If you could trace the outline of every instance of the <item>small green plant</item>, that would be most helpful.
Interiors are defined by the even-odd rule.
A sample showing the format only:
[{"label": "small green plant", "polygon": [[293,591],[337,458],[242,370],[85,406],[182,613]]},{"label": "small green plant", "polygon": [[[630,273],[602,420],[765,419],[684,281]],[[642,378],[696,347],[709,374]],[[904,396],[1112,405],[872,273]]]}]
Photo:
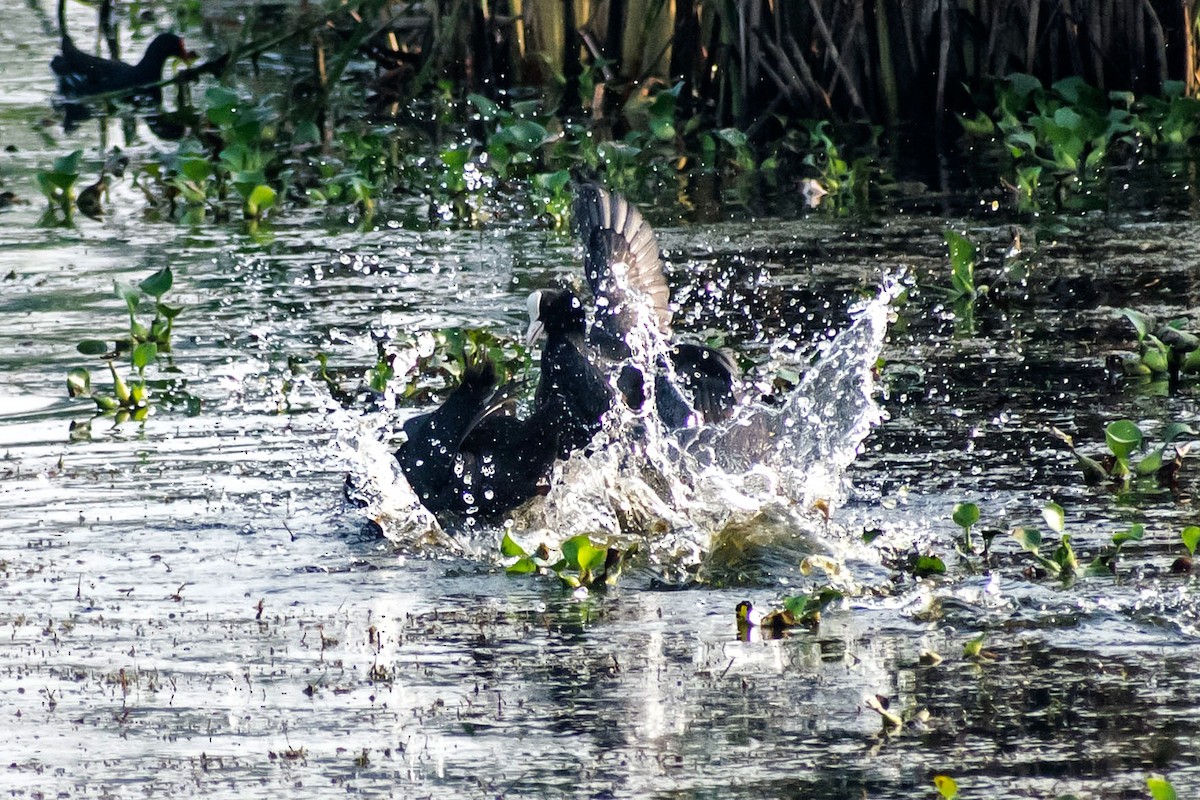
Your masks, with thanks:
[{"label": "small green plant", "polygon": [[1060,538],[1049,557],[1042,555],[1042,549],[1050,544],[1044,540],[1039,531],[1033,528],[1019,527],[1013,530],[1012,535],[1024,550],[1032,555],[1041,569],[1050,576],[1070,581],[1079,571],[1078,561],[1071,544],[1071,536],[1065,532],[1065,517],[1062,507],[1055,503],[1049,503],[1042,511],[1043,519],[1052,530],[1059,534]]},{"label": "small green plant", "polygon": [[[1146,436],[1137,424],[1129,420],[1117,420],[1106,426],[1105,437],[1108,453],[1098,460],[1078,451],[1071,436],[1056,428],[1051,431],[1070,448],[1084,474],[1085,482],[1092,485],[1113,481],[1120,492],[1131,490],[1134,479],[1155,479],[1160,485],[1171,486],[1175,482],[1184,457],[1190,448],[1190,443],[1176,444],[1182,435],[1195,435],[1195,429],[1184,423],[1172,423],[1164,427],[1161,444],[1146,451]],[[1135,460],[1137,454],[1144,454]],[[1169,450],[1173,453],[1168,457]]]},{"label": "small green plant", "polygon": [[1180,387],[1181,373],[1200,371],[1200,338],[1183,329],[1188,321],[1181,318],[1158,326],[1154,317],[1131,308],[1125,308],[1120,311],[1134,326],[1138,344],[1138,354],[1124,364],[1125,372],[1134,375],[1144,375],[1160,379],[1164,376],[1168,379],[1168,392],[1173,393]]},{"label": "small green plant", "polygon": [[974,551],[971,529],[980,520],[980,509],[975,503],[960,503],[955,505],[952,515],[952,520],[964,530],[962,544],[965,552],[970,553]]},{"label": "small green plant", "polygon": [[945,775],[935,775],[933,778],[934,785],[943,800],[956,800],[959,796],[959,791],[957,782],[949,776]]},{"label": "small green plant", "polygon": [[1111,546],[1107,547],[1089,564],[1084,573],[1087,577],[1110,576],[1116,573],[1117,560],[1123,546],[1129,542],[1143,541],[1145,533],[1145,526],[1139,523],[1135,523],[1127,530],[1113,534]]},{"label": "small green plant", "polygon": [[513,540],[507,531],[500,544],[500,552],[503,557],[516,559],[506,568],[509,575],[554,573],[568,588],[596,590],[615,584],[626,561],[638,551],[636,546],[625,549],[613,546],[605,547],[594,542],[584,533],[566,540],[560,546],[560,557],[554,560],[548,547],[542,543],[531,554]]},{"label": "small green plant", "polygon": [[[89,339],[78,342],[77,349],[83,355],[100,357],[105,360],[113,382],[112,394],[94,391],[90,372],[85,368],[74,368],[68,374],[68,393],[70,397],[87,397],[95,402],[100,413],[113,413],[119,422],[129,419],[142,420],[150,413],[153,401],[151,386],[146,377],[147,368],[156,363],[161,354],[170,352],[174,321],[183,309],[167,306],[161,299],[173,286],[173,275],[170,267],[164,267],[139,283],[137,288],[115,282],[115,293],[125,302],[129,315],[129,336],[115,341],[113,350],[104,340]],[[176,391],[172,381],[161,384],[160,399],[185,401],[190,412],[198,413],[198,401],[190,396]],[[137,316],[143,298],[153,298],[155,313],[149,325],[143,324]],[[133,373],[128,381],[117,369],[116,360],[122,352],[128,352]]]},{"label": "small green plant", "polygon": [[1149,790],[1152,800],[1177,800],[1177,793],[1174,787],[1165,777],[1157,775],[1152,775],[1147,778],[1147,789]]},{"label": "small green plant", "polygon": [[80,175],[80,163],[82,156],[82,150],[77,150],[67,155],[57,158],[49,170],[38,171],[36,178],[39,188],[48,201],[49,208],[42,220],[43,224],[52,225],[61,223],[69,224],[72,218],[75,201],[74,186]]},{"label": "small green plant", "polygon": [[758,628],[765,638],[779,638],[789,631],[801,627],[812,630],[819,626],[822,613],[829,605],[844,598],[844,593],[828,585],[807,593],[786,597],[782,600],[782,607],[760,615],[755,614],[752,604],[748,601],[742,601],[734,608],[739,638],[748,639],[752,628]]}]

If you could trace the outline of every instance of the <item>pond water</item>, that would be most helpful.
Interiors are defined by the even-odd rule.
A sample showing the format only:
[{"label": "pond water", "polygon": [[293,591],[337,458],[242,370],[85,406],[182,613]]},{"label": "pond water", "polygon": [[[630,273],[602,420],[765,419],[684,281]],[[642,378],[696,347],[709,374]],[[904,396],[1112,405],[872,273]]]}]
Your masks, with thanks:
[{"label": "pond water", "polygon": [[[0,211],[0,471],[0,697],[8,732],[0,746],[0,785],[14,798],[148,795],[326,796],[338,792],[404,797],[492,796],[934,798],[933,774],[951,774],[969,798],[1146,797],[1145,776],[1164,772],[1184,798],[1200,790],[1200,716],[1194,712],[1200,607],[1193,579],[1169,572],[1190,523],[1193,459],[1184,459],[1179,489],[1120,495],[1087,485],[1053,426],[1098,455],[1106,423],[1126,416],[1155,431],[1173,421],[1199,425],[1194,386],[1173,395],[1109,376],[1105,357],[1135,347],[1121,306],[1194,319],[1200,263],[1200,204],[1186,175],[1156,186],[1164,201],[1151,211],[1143,192],[1103,214],[1025,222],[1027,282],[997,289],[966,331],[933,287],[950,283],[943,230],[968,230],[993,274],[1011,240],[1009,221],[984,210],[963,219],[916,211],[867,222],[812,215],[697,223],[655,217],[686,329],[725,329],[731,345],[759,357],[784,336],[848,382],[824,397],[858,404],[820,461],[775,466],[771,492],[741,489],[742,514],[714,515],[711,491],[673,509],[675,539],[656,539],[611,592],[578,598],[550,578],[504,575],[496,529],[446,535],[402,515],[403,489],[379,484],[366,511],[342,500],[347,472],[391,469],[384,439],[413,408],[344,410],[313,375],[318,351],[333,365],[366,369],[376,360],[372,332],[471,326],[515,336],[523,329],[526,293],[578,272],[579,254],[567,234],[501,227],[419,230],[381,218],[361,232],[336,215],[290,213],[251,235],[235,224],[199,227],[147,222],[137,189],[116,181],[102,222],[78,216],[73,228],[44,228],[33,172],[76,147],[98,158],[99,122],[65,135],[51,123],[49,59],[56,45],[35,15],[17,14],[0,36],[23,59],[0,62],[0,181],[23,202]],[[161,407],[141,424],[95,417],[91,401],[67,399],[66,372],[90,361],[74,345],[129,331],[113,280],[134,283],[169,264],[176,277],[168,302],[181,307],[171,358],[200,413]],[[978,502],[984,528],[1043,527],[1040,510],[1051,499],[1061,504],[1083,564],[1133,523],[1146,524],[1146,538],[1124,547],[1118,578],[1039,579],[1011,536],[997,536],[987,568],[956,556],[955,503]],[[733,609],[744,598],[766,610],[788,595],[833,580],[848,596],[825,612],[819,627],[776,640],[739,639]],[[589,507],[563,488],[604,477],[601,464],[573,464],[552,495],[518,517],[512,534],[527,543],[565,533]],[[852,339],[854,322],[886,318],[878,293],[898,280],[909,287],[885,340]],[[943,556],[947,575],[918,580],[895,566],[914,550]],[[864,701],[879,693],[912,722],[890,733]],[[112,122],[104,133],[136,155],[163,145],[141,126],[133,142]],[[848,466],[836,462],[875,413],[883,415]],[[831,558],[833,577],[799,567],[812,554]],[[365,523],[393,503],[381,538]],[[983,633],[983,657],[964,658],[963,645]],[[882,345],[878,387],[863,383]],[[832,502],[828,523],[809,506],[816,498]]]}]

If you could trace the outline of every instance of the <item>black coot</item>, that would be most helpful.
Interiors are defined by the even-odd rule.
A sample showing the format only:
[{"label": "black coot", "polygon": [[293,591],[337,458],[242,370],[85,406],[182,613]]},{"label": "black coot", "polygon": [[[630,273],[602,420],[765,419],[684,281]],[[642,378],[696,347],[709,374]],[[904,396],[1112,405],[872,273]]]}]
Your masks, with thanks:
[{"label": "black coot", "polygon": [[[194,57],[186,48],[183,40],[174,33],[161,33],[153,39],[139,62],[132,65],[120,61],[100,58],[79,50],[65,32],[62,37],[62,52],[51,60],[51,69],[58,77],[60,92],[66,97],[76,98],[112,92],[129,91],[155,84],[162,80],[162,72],[167,59],[174,57],[189,60]],[[161,101],[161,90],[157,87],[137,93],[156,102]]]},{"label": "black coot", "polygon": [[524,421],[511,414],[508,386],[497,389],[494,366],[487,358],[467,366],[462,381],[438,409],[408,420],[402,428],[407,438],[394,455],[411,487],[424,506],[434,513],[446,511],[464,515],[495,516],[513,508],[547,489],[546,479],[559,448],[557,431],[546,413],[536,411]]},{"label": "black coot", "polygon": [[586,448],[602,427],[604,414],[611,408],[612,390],[605,376],[591,360],[586,338],[586,316],[579,298],[569,289],[533,292],[527,301],[531,324],[526,338],[531,344],[544,333],[546,338],[541,357],[541,373],[534,400],[535,413],[558,433],[558,457],[565,459],[575,450]]},{"label": "black coot", "polygon": [[[736,364],[723,352],[697,343],[669,343],[672,316],[669,287],[664,274],[655,234],[640,212],[624,198],[590,182],[578,186],[573,208],[576,230],[585,248],[584,273],[595,302],[595,321],[588,343],[612,360],[625,360],[632,354],[631,341],[638,337],[666,353],[669,362],[658,357],[653,374],[657,413],[669,428],[687,427],[695,422],[714,423],[728,418],[735,404]],[[644,402],[645,389],[642,371],[626,363],[618,377],[618,385],[627,403],[638,410]]]}]

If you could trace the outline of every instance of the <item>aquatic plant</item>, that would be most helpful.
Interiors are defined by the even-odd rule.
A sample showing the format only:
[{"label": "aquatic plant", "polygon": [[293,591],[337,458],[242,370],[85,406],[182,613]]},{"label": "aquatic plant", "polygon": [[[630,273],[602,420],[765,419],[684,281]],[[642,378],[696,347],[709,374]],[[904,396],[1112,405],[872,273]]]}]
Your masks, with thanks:
[{"label": "aquatic plant", "polygon": [[532,552],[527,551],[513,539],[507,530],[500,544],[500,556],[516,559],[505,570],[512,575],[537,574],[553,574],[566,586],[572,589],[598,590],[615,584],[619,578],[623,565],[639,550],[636,545],[626,548],[598,544],[584,533],[565,540],[559,547],[560,556],[556,559],[545,544],[541,544]]},{"label": "aquatic plant", "polygon": [[970,553],[974,550],[971,532],[972,527],[977,523],[980,517],[980,509],[975,503],[957,503],[954,508],[952,514],[952,520],[963,529],[963,539],[962,544],[965,552]]},{"label": "aquatic plant", "polygon": [[1138,344],[1138,353],[1134,358],[1123,362],[1124,371],[1132,375],[1147,375],[1154,379],[1168,378],[1168,392],[1173,393],[1180,389],[1181,373],[1194,372],[1200,368],[1200,338],[1184,329],[1189,321],[1185,319],[1177,319],[1160,325],[1153,316],[1131,308],[1124,308],[1119,311],[1134,327]]},{"label": "aquatic plant", "polygon": [[[173,287],[173,273],[168,265],[140,282],[136,288],[114,281],[115,292],[125,303],[129,317],[129,336],[115,341],[112,351],[105,340],[86,339],[78,343],[77,349],[81,354],[103,358],[111,375],[113,385],[111,394],[98,392],[93,388],[91,374],[87,368],[74,368],[67,375],[69,397],[86,397],[95,401],[99,413],[113,413],[119,422],[129,419],[142,420],[149,414],[155,401],[168,401],[183,403],[190,413],[199,413],[199,400],[184,392],[173,380],[162,381],[155,385],[147,380],[146,369],[157,362],[161,354],[170,353],[174,321],[183,309],[162,303],[162,297]],[[138,319],[139,307],[144,299],[153,299],[154,315],[148,326]],[[128,352],[133,373],[128,380],[117,370],[116,361],[122,352]]]},{"label": "aquatic plant", "polygon": [[1147,778],[1147,788],[1150,792],[1152,800],[1177,800],[1177,793],[1171,782],[1162,776],[1156,775],[1152,775]]},{"label": "aquatic plant", "polygon": [[[1115,482],[1119,491],[1129,491],[1134,479],[1154,479],[1159,485],[1170,487],[1175,483],[1185,455],[1190,449],[1190,443],[1176,444],[1177,440],[1184,435],[1196,435],[1196,430],[1186,423],[1173,422],[1162,429],[1161,444],[1147,451],[1145,434],[1139,426],[1128,419],[1113,421],[1105,429],[1105,442],[1109,453],[1097,459],[1080,452],[1074,445],[1073,437],[1056,428],[1052,428],[1053,435],[1065,443],[1074,455],[1087,483],[1093,485],[1108,481]],[[1140,453],[1145,453],[1138,460],[1133,457]],[[1168,457],[1169,449],[1173,454]]]},{"label": "aquatic plant", "polygon": [[37,183],[49,206],[47,212],[39,222],[44,225],[71,224],[75,202],[74,186],[80,176],[80,163],[82,156],[82,150],[76,150],[69,154],[55,159],[50,169],[39,171],[36,175]]}]

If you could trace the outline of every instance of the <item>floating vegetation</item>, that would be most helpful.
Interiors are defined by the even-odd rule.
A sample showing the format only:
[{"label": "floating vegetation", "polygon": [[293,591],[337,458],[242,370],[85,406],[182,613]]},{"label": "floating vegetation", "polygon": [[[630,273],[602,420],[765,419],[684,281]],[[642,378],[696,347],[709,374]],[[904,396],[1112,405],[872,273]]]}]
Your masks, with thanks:
[{"label": "floating vegetation", "polygon": [[[177,371],[170,362],[161,364],[163,356],[170,357],[174,321],[183,309],[165,304],[161,298],[173,287],[173,274],[169,265],[141,281],[136,288],[118,282],[114,283],[116,295],[124,301],[129,315],[129,337],[114,340],[112,349],[104,340],[88,339],[78,342],[77,349],[82,355],[98,357],[106,362],[112,381],[111,393],[98,391],[93,387],[91,372],[86,368],[81,367],[70,370],[67,380],[69,397],[89,398],[95,402],[98,413],[114,415],[117,422],[144,420],[156,404],[165,403],[181,405],[192,415],[199,413],[200,400],[186,392],[184,380],[175,376],[153,380],[147,378],[147,368],[157,365],[161,374],[168,375]],[[143,300],[153,300],[154,315],[148,326],[138,319],[138,314]],[[117,361],[123,353],[128,353],[132,372],[128,377],[118,370]]]}]

